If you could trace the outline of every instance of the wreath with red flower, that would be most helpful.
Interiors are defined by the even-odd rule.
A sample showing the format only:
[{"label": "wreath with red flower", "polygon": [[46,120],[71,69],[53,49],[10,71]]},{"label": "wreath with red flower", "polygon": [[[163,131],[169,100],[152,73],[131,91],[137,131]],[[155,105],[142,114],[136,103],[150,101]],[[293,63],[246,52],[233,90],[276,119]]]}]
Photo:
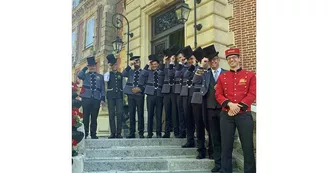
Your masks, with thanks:
[{"label": "wreath with red flower", "polygon": [[72,126],[76,127],[77,128],[78,128],[83,125],[82,124],[83,113],[80,112],[78,108],[73,108],[72,111]]}]

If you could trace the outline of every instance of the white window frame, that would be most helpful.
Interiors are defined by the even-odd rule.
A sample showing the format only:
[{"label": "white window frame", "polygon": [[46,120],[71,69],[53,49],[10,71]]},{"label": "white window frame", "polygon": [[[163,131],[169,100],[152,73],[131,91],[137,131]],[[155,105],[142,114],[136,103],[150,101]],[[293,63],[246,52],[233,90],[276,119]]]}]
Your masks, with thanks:
[{"label": "white window frame", "polygon": [[96,18],[93,17],[89,18],[89,19],[86,24],[85,40],[85,48],[89,48],[89,47],[93,46],[94,42],[95,26],[95,19]]},{"label": "white window frame", "polygon": [[77,39],[77,33],[78,32],[74,31],[72,33],[72,53],[74,57],[76,54]]}]

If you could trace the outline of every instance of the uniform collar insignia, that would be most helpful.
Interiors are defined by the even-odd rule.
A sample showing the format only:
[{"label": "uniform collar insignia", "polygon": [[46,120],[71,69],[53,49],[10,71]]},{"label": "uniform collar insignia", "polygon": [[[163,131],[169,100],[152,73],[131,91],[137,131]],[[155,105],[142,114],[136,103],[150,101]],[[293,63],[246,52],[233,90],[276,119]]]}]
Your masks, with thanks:
[{"label": "uniform collar insignia", "polygon": [[243,69],[242,68],[241,66],[239,69],[236,70],[238,71],[230,70],[232,72],[239,72]]}]

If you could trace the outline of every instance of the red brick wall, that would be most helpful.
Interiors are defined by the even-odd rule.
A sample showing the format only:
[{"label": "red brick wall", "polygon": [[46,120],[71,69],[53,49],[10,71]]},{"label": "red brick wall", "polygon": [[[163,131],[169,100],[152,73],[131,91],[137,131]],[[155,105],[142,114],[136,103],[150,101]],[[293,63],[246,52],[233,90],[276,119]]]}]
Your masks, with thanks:
[{"label": "red brick wall", "polygon": [[241,64],[244,69],[250,70],[256,72],[256,0],[229,0],[229,4],[233,4],[233,18],[229,22],[230,27],[230,31],[234,32],[235,37],[235,41],[236,47],[240,48],[241,50],[242,64]]}]

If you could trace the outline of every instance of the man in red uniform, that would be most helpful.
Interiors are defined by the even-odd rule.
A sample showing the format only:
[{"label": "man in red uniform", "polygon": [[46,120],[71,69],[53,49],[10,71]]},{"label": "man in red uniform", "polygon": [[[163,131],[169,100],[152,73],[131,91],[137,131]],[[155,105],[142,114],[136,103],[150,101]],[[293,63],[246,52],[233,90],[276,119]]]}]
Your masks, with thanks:
[{"label": "man in red uniform", "polygon": [[238,48],[232,48],[225,51],[227,61],[230,67],[230,71],[228,71],[219,77],[216,88],[215,98],[222,106],[222,110],[220,114],[220,124],[222,148],[221,162],[223,173],[232,173],[232,156],[234,137],[236,127],[237,127],[241,143],[244,156],[244,173],[255,173],[256,171],[253,141],[253,130],[254,124],[251,112],[251,106],[256,97],[256,80],[255,73],[242,69],[239,64],[240,60],[240,52]]}]

